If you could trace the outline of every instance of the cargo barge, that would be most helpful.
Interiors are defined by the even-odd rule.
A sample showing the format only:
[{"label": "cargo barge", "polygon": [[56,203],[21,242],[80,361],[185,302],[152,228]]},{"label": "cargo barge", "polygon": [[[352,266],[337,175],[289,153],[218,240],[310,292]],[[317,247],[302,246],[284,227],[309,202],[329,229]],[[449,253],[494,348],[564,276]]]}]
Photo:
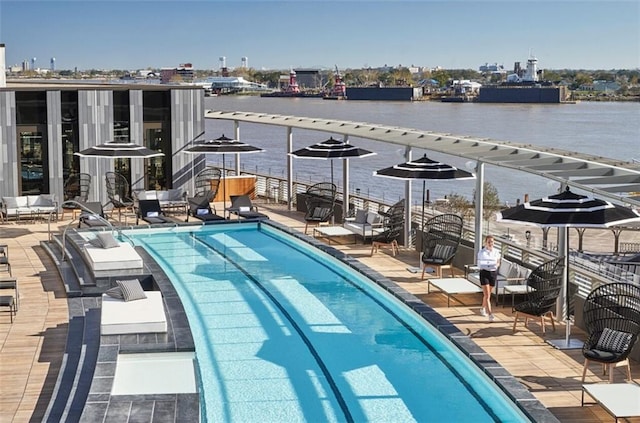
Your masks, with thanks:
[{"label": "cargo barge", "polygon": [[537,59],[531,55],[527,61],[526,71],[521,72],[519,62],[514,65],[514,73],[508,76],[506,82],[498,85],[484,86],[480,87],[478,95],[475,101],[482,103],[568,103],[570,95],[568,88],[564,86],[558,86],[541,79],[542,72],[537,70]]}]

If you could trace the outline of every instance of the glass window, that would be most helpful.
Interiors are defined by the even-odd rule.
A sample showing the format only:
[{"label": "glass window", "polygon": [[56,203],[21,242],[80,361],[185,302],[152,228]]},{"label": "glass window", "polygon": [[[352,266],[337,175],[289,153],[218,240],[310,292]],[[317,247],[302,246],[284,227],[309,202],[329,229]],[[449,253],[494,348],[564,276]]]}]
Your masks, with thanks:
[{"label": "glass window", "polygon": [[20,175],[18,186],[20,195],[49,193],[48,164],[47,108],[46,101],[46,91],[17,91],[16,96],[16,115],[17,123],[16,127],[18,146],[18,158]]},{"label": "glass window", "polygon": [[79,134],[78,119],[78,95],[77,91],[61,91],[61,98],[62,127],[63,169],[63,178],[66,181],[70,175],[80,173],[80,157],[73,154],[79,151]]}]

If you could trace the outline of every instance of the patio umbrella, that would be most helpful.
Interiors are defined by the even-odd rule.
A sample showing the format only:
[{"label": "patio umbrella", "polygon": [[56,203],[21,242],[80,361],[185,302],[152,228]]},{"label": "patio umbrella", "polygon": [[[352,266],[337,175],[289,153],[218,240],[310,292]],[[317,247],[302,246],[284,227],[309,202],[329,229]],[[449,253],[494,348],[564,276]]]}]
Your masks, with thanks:
[{"label": "patio umbrella", "polygon": [[568,228],[604,228],[636,221],[640,221],[640,214],[632,209],[610,203],[610,202],[574,193],[567,187],[564,192],[554,195],[522,204],[502,211],[497,214],[497,221],[532,225],[544,228],[563,228],[565,240],[563,247],[565,251],[559,252],[567,259],[565,279],[563,286],[563,297],[566,302],[566,312],[563,317],[566,321],[566,339],[560,342],[547,341],[560,349],[579,348],[583,343],[571,343],[570,334],[569,297],[568,292],[569,275],[568,256]]},{"label": "patio umbrella", "polygon": [[429,159],[426,154],[419,159],[414,160],[376,171],[374,172],[374,176],[379,176],[405,180],[423,180],[422,205],[422,213],[421,230],[424,225],[424,215],[426,184],[426,180],[454,180],[475,179],[475,175],[471,173],[457,168],[453,166]]},{"label": "patio umbrella", "polygon": [[[192,147],[182,150],[186,153],[191,154],[222,154],[223,167],[224,169],[225,154],[255,153],[265,151],[258,147],[252,146],[243,142],[227,137],[223,134],[223,135],[215,139],[194,143]],[[223,192],[223,203],[226,203],[226,194],[225,173],[223,168],[222,176]]]},{"label": "patio umbrella", "polygon": [[83,157],[97,157],[120,158],[149,158],[161,156],[164,156],[164,153],[152,150],[146,147],[138,145],[134,143],[128,143],[108,142],[103,144],[97,145],[73,154]]},{"label": "patio umbrella", "polygon": [[[331,136],[328,140],[308,146],[290,153],[291,156],[298,158],[326,160],[330,160],[331,164],[331,183],[334,183],[333,168],[333,159],[339,159],[362,158],[377,154],[376,153],[350,144],[347,142],[334,139]],[[348,187],[344,186],[343,191],[344,206],[345,215],[348,211]]]},{"label": "patio umbrella", "polygon": [[[140,145],[133,143],[108,142],[106,143],[97,145],[75,153],[73,154],[82,157],[101,157],[114,159],[121,158],[150,158],[164,156],[164,153],[156,151]],[[98,192],[98,199],[100,199],[100,189]],[[97,187],[101,187],[99,183]]]}]

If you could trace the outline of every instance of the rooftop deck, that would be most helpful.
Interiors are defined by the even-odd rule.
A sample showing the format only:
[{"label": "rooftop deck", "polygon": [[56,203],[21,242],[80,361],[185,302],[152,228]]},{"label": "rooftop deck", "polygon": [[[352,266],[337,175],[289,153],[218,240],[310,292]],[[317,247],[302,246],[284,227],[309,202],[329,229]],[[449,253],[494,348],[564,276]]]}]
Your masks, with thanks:
[{"label": "rooftop deck", "polygon": [[[456,295],[447,308],[447,296],[435,290],[427,291],[427,281],[420,281],[420,273],[407,272],[407,267],[416,266],[419,260],[416,252],[400,248],[400,253],[393,258],[386,249],[370,257],[371,246],[367,244],[352,244],[350,239],[344,244],[332,242],[332,246],[344,251],[390,279],[434,308],[470,337],[513,375],[562,422],[609,422],[614,419],[599,405],[581,405],[581,381],[583,358],[580,350],[557,350],[546,343],[545,339],[560,339],[564,337],[564,326],[558,323],[556,331],[543,336],[539,326],[532,322],[527,329],[520,326],[516,333],[512,333],[511,307],[496,307],[494,311],[496,319],[492,324],[479,314],[480,294]],[[12,324],[7,313],[0,313],[0,417],[0,422],[40,422],[46,411],[64,355],[69,318],[69,312],[63,284],[51,259],[40,246],[40,242],[48,238],[47,223],[8,223],[0,226],[0,239],[9,246],[12,270],[20,285],[20,301],[18,314]],[[305,228],[301,213],[288,211],[280,205],[261,204],[261,210],[278,222],[301,231]],[[604,382],[608,379],[599,373],[600,366],[594,365],[587,375],[587,382]],[[632,377],[640,384],[640,364],[632,361],[631,365]],[[615,381],[624,381],[623,369],[615,369]],[[577,339],[584,339],[584,334],[574,327],[571,335]],[[68,221],[52,224],[52,228],[67,225]],[[457,273],[462,277],[463,271],[458,269]],[[640,418],[629,420],[638,423]]]}]

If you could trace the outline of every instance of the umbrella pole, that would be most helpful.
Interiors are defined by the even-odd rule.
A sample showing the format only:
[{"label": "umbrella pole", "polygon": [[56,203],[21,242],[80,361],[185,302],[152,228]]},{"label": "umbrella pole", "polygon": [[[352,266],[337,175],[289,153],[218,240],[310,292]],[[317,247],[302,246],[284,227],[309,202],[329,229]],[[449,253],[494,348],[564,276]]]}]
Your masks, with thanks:
[{"label": "umbrella pole", "polygon": [[549,340],[546,342],[548,343],[556,348],[561,350],[582,348],[583,342],[577,340],[573,340],[570,338],[571,328],[571,322],[569,310],[570,303],[569,294],[569,255],[568,257],[569,249],[569,228],[564,226],[562,253],[564,256],[564,270],[565,274],[563,280],[563,289],[566,311],[562,313],[565,320],[565,339]]},{"label": "umbrella pole", "polygon": [[223,152],[222,156],[223,160],[222,167],[222,173],[223,193],[223,212],[226,208],[226,184],[225,180],[226,178],[225,159],[225,155]]},{"label": "umbrella pole", "polygon": [[424,240],[424,236],[425,206],[425,200],[426,182],[424,179],[423,181],[422,200],[421,221],[421,225],[420,230],[422,235],[421,238],[421,248],[419,254],[419,259],[418,268],[421,268],[422,264],[422,258],[424,247],[423,249],[422,241]]}]

